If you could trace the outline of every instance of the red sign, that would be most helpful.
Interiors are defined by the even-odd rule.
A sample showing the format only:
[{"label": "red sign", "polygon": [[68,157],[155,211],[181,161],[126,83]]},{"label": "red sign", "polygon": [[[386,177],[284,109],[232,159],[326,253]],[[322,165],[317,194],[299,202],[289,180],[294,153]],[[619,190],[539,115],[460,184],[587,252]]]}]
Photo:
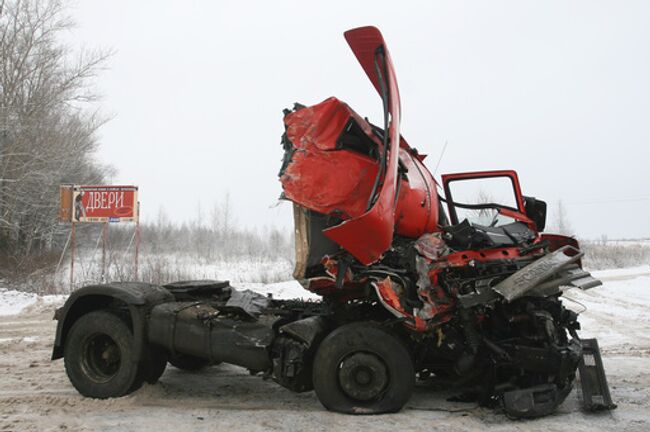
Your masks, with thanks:
[{"label": "red sign", "polygon": [[138,205],[137,194],[138,190],[137,186],[78,186],[74,185],[72,195],[72,205],[71,220],[74,222],[131,222],[138,220]]}]

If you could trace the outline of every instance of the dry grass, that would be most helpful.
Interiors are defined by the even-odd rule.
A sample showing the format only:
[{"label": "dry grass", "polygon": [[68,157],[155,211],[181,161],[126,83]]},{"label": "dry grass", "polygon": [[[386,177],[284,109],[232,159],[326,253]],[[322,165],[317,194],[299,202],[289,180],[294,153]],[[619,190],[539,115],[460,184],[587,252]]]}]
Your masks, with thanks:
[{"label": "dry grass", "polygon": [[650,264],[650,244],[637,243],[595,242],[582,241],[580,246],[585,253],[583,262],[586,268],[593,270],[632,267]]}]

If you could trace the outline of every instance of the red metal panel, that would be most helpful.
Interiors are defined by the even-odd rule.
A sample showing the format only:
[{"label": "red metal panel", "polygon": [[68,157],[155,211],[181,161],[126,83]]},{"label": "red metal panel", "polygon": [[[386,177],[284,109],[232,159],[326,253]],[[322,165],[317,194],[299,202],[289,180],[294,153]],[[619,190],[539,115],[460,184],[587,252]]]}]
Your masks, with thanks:
[{"label": "red metal panel", "polygon": [[435,181],[430,173],[417,156],[413,156],[409,151],[402,149],[400,153],[400,160],[406,169],[405,178],[400,180],[399,196],[395,215],[396,221],[396,230],[399,235],[411,238],[417,238],[426,233],[437,231],[438,213],[438,199]]},{"label": "red metal panel", "polygon": [[389,100],[390,125],[388,131],[390,142],[387,169],[379,196],[371,209],[359,217],[348,220],[336,226],[323,231],[325,235],[342,246],[363,264],[368,265],[378,260],[386,250],[390,248],[394,233],[397,173],[400,139],[400,103],[398,86],[390,54],[379,30],[373,27],[363,27],[346,32],[345,36],[352,50],[361,64],[376,89],[380,91],[379,80],[374,71],[374,59],[377,48],[383,47],[386,63]]},{"label": "red metal panel", "polygon": [[316,105],[304,108],[286,115],[285,122],[287,128],[286,132],[288,137],[297,149],[305,149],[311,147],[324,151],[336,149],[336,142],[341,132],[351,116],[351,109],[344,103],[333,97],[331,97]]},{"label": "red metal panel", "polygon": [[351,117],[371,136],[370,126],[345,104],[337,99],[332,97],[316,105],[304,108],[289,114],[285,118],[287,136],[296,149],[288,166],[280,178],[286,198],[306,208],[325,214],[332,214],[343,219],[347,219],[360,216],[366,211],[366,204],[369,198],[378,168],[375,160],[355,152],[336,150],[336,142]]},{"label": "red metal panel", "polygon": [[[344,33],[345,38],[363,69],[380,96],[381,96],[381,89],[379,77],[377,77],[375,67],[375,53],[378,47],[383,46],[386,56],[390,61],[390,56],[382,35],[380,31],[374,26],[367,26],[349,30]],[[396,77],[392,66],[392,62],[389,61],[389,73],[396,82]]]}]

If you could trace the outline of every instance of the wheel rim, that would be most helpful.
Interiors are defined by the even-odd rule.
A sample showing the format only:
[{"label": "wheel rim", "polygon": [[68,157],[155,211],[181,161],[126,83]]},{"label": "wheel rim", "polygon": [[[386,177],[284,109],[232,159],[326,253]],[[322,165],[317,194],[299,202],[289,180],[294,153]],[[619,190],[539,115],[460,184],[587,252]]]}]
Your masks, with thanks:
[{"label": "wheel rim", "polygon": [[121,363],[121,353],[118,345],[111,337],[105,334],[95,334],[86,339],[84,345],[82,366],[87,376],[99,383],[107,382],[116,375],[119,370]]},{"label": "wheel rim", "polygon": [[339,363],[338,377],[340,386],[346,395],[353,399],[361,401],[368,401],[376,399],[381,395],[387,386],[389,381],[388,372],[386,366],[380,357],[373,353],[361,352],[350,354]]}]

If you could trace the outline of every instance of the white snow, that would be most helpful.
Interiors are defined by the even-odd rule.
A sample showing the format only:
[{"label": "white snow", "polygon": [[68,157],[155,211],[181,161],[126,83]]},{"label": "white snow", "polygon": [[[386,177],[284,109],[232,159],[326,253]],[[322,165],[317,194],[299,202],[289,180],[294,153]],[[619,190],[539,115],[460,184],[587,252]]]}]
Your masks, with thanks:
[{"label": "white snow", "polygon": [[19,314],[27,308],[32,308],[39,307],[49,309],[53,306],[62,304],[65,300],[67,296],[61,295],[51,295],[41,296],[34,294],[15,290],[11,290],[4,288],[0,288],[0,316],[15,315]]},{"label": "white snow", "polygon": [[650,266],[642,266],[635,269],[621,269],[600,271],[591,273],[603,281],[603,286],[584,291],[574,288],[565,292],[563,297],[570,301],[565,301],[566,306],[577,312],[581,312],[579,320],[583,329],[580,334],[584,337],[598,337],[600,347],[612,351],[628,350],[637,345],[642,345],[646,349],[650,348]]},{"label": "white snow", "polygon": [[9,290],[5,288],[0,288],[0,314],[1,316],[18,314],[26,307],[36,302],[37,298],[36,294],[27,293],[14,290]]},{"label": "white snow", "polygon": [[633,277],[646,274],[650,276],[650,264],[640,266],[632,267],[591,271],[590,273],[595,277],[604,281],[609,280],[620,277]]},{"label": "white snow", "polygon": [[242,283],[234,284],[236,288],[245,288],[263,294],[272,294],[274,299],[292,299],[315,300],[319,300],[321,297],[305,289],[304,289],[296,280],[282,282],[269,284],[253,283]]}]

